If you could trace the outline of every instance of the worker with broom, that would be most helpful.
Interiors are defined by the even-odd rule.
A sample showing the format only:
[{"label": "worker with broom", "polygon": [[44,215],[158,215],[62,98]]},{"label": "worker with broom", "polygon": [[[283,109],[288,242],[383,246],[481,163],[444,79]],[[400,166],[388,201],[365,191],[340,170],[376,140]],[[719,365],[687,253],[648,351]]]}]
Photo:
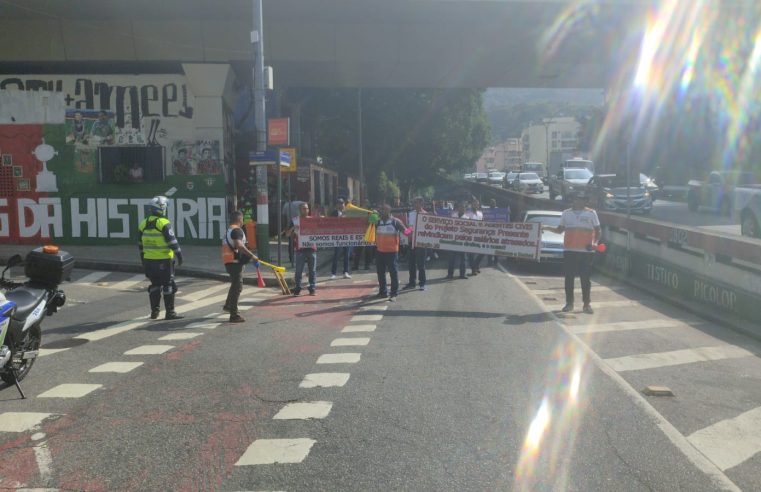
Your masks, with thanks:
[{"label": "worker with broom", "polygon": [[230,276],[231,284],[223,310],[230,313],[229,323],[242,323],[246,320],[238,313],[238,301],[242,290],[244,265],[253,260],[258,272],[259,260],[257,256],[246,247],[246,236],[242,228],[243,220],[243,213],[235,210],[231,215],[230,225],[224,237],[221,252],[226,271]]}]

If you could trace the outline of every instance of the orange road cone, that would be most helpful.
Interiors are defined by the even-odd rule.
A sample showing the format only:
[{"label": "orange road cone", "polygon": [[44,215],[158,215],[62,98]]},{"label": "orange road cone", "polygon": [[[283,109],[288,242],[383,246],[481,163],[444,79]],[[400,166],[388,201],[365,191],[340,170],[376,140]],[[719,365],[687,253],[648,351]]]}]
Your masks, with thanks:
[{"label": "orange road cone", "polygon": [[265,283],[262,276],[260,269],[257,266],[256,270],[258,285],[259,288],[263,288],[265,287]]}]

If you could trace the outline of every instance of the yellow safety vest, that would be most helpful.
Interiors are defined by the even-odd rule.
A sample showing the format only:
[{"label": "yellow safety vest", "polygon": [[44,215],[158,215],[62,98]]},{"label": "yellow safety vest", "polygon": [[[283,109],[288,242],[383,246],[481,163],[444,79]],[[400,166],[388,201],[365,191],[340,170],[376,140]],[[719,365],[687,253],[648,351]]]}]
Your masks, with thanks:
[{"label": "yellow safety vest", "polygon": [[[142,221],[139,226],[139,229],[142,233],[142,242],[144,258],[150,260],[172,259],[174,256],[174,252],[169,246],[162,232],[163,228],[171,222],[167,218],[151,216]],[[148,228],[149,222],[154,225]]]}]

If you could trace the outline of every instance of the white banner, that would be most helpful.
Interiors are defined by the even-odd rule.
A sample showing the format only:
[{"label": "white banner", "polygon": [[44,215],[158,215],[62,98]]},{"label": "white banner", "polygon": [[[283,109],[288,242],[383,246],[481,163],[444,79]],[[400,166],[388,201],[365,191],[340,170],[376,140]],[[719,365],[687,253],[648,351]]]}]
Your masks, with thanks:
[{"label": "white banner", "polygon": [[422,214],[418,214],[413,239],[416,248],[428,248],[440,250],[538,260],[541,243],[540,223],[510,222],[490,222]]}]

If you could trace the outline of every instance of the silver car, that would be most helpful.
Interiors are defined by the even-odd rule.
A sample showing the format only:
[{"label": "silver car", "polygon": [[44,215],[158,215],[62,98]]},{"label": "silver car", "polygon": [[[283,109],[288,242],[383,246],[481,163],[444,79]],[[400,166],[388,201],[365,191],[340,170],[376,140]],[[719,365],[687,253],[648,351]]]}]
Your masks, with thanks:
[{"label": "silver car", "polygon": [[544,190],[543,183],[539,177],[535,172],[521,172],[514,180],[512,186],[513,190],[524,193],[543,193]]},{"label": "silver car", "polygon": [[[543,228],[541,236],[540,262],[546,262],[553,263],[562,262],[563,258],[564,240],[564,233],[557,234]],[[544,226],[557,227],[560,223],[562,212],[558,211],[542,210],[530,210],[525,213],[523,222],[536,222],[540,223]]]}]

